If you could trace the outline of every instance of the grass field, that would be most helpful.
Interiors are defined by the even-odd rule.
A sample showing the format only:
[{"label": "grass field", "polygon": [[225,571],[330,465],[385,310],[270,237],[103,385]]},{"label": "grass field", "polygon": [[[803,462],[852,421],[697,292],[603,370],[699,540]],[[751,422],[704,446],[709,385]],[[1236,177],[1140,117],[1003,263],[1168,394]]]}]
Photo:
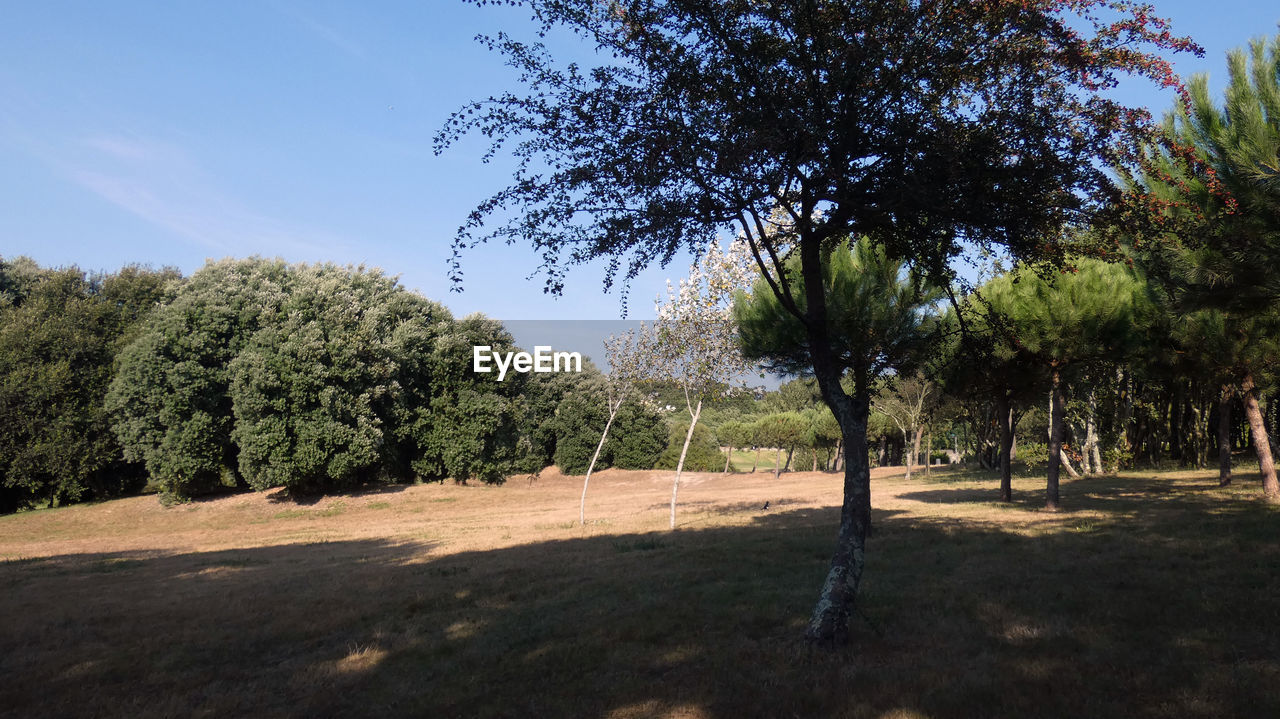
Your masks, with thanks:
[{"label": "grass field", "polygon": [[407,486],[298,504],[275,495],[239,494],[163,509],[152,496],[0,517],[0,716],[52,716],[811,717],[1280,717],[1280,512],[1259,501],[1256,478],[1240,475],[1234,488],[1218,489],[1209,473],[1132,474],[1065,482],[1062,513],[1042,514],[1039,480],[1015,479],[1016,504],[999,506],[991,479],[950,469],[907,482],[887,469],[873,473],[875,520],[853,644],[842,651],[811,650],[798,639],[828,562],[836,527],[841,480],[825,473],[697,475],[682,489],[678,532],[666,533],[669,473],[608,471],[593,476],[586,528],[576,526],[579,479],[550,474],[497,487]]}]

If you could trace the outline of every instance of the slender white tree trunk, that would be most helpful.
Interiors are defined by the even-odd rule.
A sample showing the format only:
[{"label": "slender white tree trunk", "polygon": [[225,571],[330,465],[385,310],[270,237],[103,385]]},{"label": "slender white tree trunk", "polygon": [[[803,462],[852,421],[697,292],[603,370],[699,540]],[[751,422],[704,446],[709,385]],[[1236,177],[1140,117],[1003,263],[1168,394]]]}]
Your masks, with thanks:
[{"label": "slender white tree trunk", "polygon": [[589,464],[584,481],[580,504],[580,525],[585,527],[585,502],[590,478],[612,424],[620,408],[622,401],[621,396],[616,403],[608,401],[609,415],[597,447]]},{"label": "slender white tree trunk", "polygon": [[670,508],[670,529],[674,531],[676,524],[676,505],[680,479],[687,453],[695,427],[699,417],[702,403],[700,398],[691,413],[691,423],[679,458],[674,480]]}]

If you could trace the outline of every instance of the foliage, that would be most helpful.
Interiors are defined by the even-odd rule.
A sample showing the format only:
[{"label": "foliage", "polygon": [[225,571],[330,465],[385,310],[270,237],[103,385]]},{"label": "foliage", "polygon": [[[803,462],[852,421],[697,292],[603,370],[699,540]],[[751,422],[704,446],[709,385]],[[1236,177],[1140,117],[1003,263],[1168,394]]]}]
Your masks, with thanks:
[{"label": "foliage", "polygon": [[472,345],[487,345],[504,352],[512,348],[511,338],[498,323],[475,315],[456,322],[443,307],[411,293],[378,271],[330,265],[299,265],[255,258],[210,262],[181,286],[173,300],[156,311],[139,336],[120,354],[119,369],[108,397],[116,433],[128,458],[145,461],[149,474],[165,495],[180,499],[211,489],[230,478],[260,489],[282,486],[305,492],[408,477],[501,480],[515,468],[519,450],[518,400],[526,375],[516,374],[499,384],[495,375],[471,372]]},{"label": "foliage", "polygon": [[237,452],[232,436],[234,422],[230,394],[229,365],[263,324],[262,316],[275,314],[286,293],[287,267],[282,261],[255,258],[209,262],[182,284],[172,301],[154,311],[137,338],[121,351],[107,398],[113,428],[127,459],[145,463],[151,481],[165,494],[181,498],[213,489],[237,472]]},{"label": "foliage", "polygon": [[1068,270],[1045,277],[1025,269],[998,276],[980,290],[981,300],[1006,323],[1003,340],[1016,352],[1043,366],[1062,367],[1109,358],[1117,359],[1142,346],[1144,328],[1153,312],[1144,284],[1126,264],[1080,259]]},{"label": "foliage", "polygon": [[291,267],[287,292],[272,317],[259,328],[227,366],[235,422],[231,438],[238,450],[238,469],[249,485],[258,490],[282,486],[297,489],[329,488],[356,485],[379,477],[393,468],[397,448],[395,407],[403,402],[413,405],[430,397],[405,397],[402,390],[422,387],[421,377],[405,376],[400,365],[404,348],[396,343],[419,333],[410,342],[420,343],[442,330],[436,324],[449,318],[444,308],[407,292],[379,273],[327,265]]},{"label": "foliage", "polygon": [[1164,143],[1149,145],[1150,167],[1131,190],[1142,232],[1135,239],[1138,256],[1184,309],[1214,308],[1236,316],[1254,315],[1280,301],[1280,276],[1273,271],[1280,257],[1280,37],[1254,39],[1247,50],[1235,49],[1228,54],[1228,82],[1224,106],[1218,106],[1209,94],[1208,75],[1197,75],[1188,83],[1187,102],[1177,103],[1164,119]]},{"label": "foliage", "polygon": [[1029,476],[1042,471],[1049,460],[1049,448],[1044,442],[1025,442],[1019,444],[1017,452],[1018,460],[1023,464],[1025,473]]},{"label": "foliage", "polygon": [[165,287],[179,276],[172,270],[153,271],[131,266],[109,275],[87,275],[77,268],[43,269],[23,257],[0,263],[0,511],[114,496],[140,488],[144,479],[139,466],[126,464],[120,447],[111,432],[104,403],[116,352],[167,291]]},{"label": "foliage", "polygon": [[754,446],[756,433],[753,423],[741,421],[730,421],[720,424],[715,430],[716,441],[721,445],[734,449],[748,448]]},{"label": "foliage", "polygon": [[[695,425],[684,460],[683,469],[688,471],[705,472],[718,472],[724,469],[726,457],[717,444],[711,430],[704,425]],[[654,469],[673,470],[677,468],[689,429],[689,423],[685,421],[672,422],[668,429],[669,440],[665,449],[654,464]]]},{"label": "foliage", "polygon": [[[923,285],[920,276],[907,272],[901,262],[889,260],[881,250],[866,239],[839,244],[822,263],[822,292],[826,309],[826,336],[838,366],[849,369],[856,385],[864,387],[890,369],[901,369],[915,362],[929,344],[932,323],[926,308],[939,298],[939,291]],[[770,290],[768,279],[757,278],[751,294],[741,293],[735,298],[734,317],[740,329],[744,352],[751,359],[763,361],[775,372],[799,374],[812,366],[808,331],[804,323],[788,308],[786,302]],[[801,410],[805,396],[821,395],[815,384],[802,384],[779,391],[779,405]],[[802,316],[809,309],[804,279],[793,279],[794,306]],[[787,269],[796,276],[801,275],[799,256],[793,255]]]},{"label": "foliage", "polygon": [[652,469],[669,441],[667,426],[659,412],[647,404],[632,402],[623,404],[615,420],[617,432],[611,436],[604,449],[604,455],[611,466],[623,469],[645,470]]},{"label": "foliage", "polygon": [[787,449],[792,449],[805,443],[806,436],[810,428],[810,421],[804,414],[797,412],[783,412],[764,416],[758,420],[756,438],[758,443],[763,446]]}]

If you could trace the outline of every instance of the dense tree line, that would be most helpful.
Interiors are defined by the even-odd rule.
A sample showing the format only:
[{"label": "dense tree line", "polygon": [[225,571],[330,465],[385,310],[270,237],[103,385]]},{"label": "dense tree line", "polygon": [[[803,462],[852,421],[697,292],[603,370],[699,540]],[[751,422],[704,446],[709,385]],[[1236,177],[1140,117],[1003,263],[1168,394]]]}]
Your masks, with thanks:
[{"label": "dense tree line", "polygon": [[140,324],[167,295],[175,271],[127,267],[114,274],[86,273],[76,268],[48,269],[22,258],[0,261],[0,512],[11,512],[19,508],[117,496],[140,488],[146,480],[139,467],[126,462],[111,429],[105,400],[115,354],[137,333]]},{"label": "dense tree line", "polygon": [[[379,271],[325,264],[308,265],[256,258],[211,262],[185,279],[175,271],[128,267],[114,274],[87,274],[75,268],[47,269],[23,258],[0,262],[0,512],[138,492],[148,483],[167,500],[181,500],[225,487],[286,488],[298,492],[341,490],[369,483],[452,479],[500,482],[515,472],[534,472],[554,463],[570,474],[583,472],[604,422],[602,375],[590,365],[582,374],[509,374],[504,381],[471,371],[472,346],[488,345],[501,352],[515,349],[502,324],[479,315],[456,319],[441,305],[408,291]],[[635,401],[620,408],[617,432],[604,447],[601,467],[650,468],[668,445],[666,420],[651,402]]]}]

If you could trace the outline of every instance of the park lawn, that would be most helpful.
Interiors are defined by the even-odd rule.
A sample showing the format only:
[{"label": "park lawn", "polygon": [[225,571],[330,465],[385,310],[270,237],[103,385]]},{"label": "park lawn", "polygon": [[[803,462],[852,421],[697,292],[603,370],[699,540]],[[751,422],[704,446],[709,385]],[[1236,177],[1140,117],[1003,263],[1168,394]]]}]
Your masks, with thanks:
[{"label": "park lawn", "polygon": [[581,479],[550,472],[498,486],[411,485],[295,503],[277,494],[234,494],[166,509],[149,496],[0,517],[0,716],[40,716],[825,717],[1280,717],[1280,511],[1261,502],[1256,476],[1238,475],[1236,487],[1219,489],[1208,472],[1137,473],[1064,482],[1062,513],[1041,513],[1040,480],[1015,479],[1016,503],[1000,506],[990,476],[951,468],[907,482],[891,468],[873,471],[875,522],[852,644],[840,650],[812,650],[799,639],[833,548],[841,480],[823,473],[690,475],[680,494],[679,531],[665,532],[671,473],[606,470],[591,479],[586,527],[576,526]]}]

